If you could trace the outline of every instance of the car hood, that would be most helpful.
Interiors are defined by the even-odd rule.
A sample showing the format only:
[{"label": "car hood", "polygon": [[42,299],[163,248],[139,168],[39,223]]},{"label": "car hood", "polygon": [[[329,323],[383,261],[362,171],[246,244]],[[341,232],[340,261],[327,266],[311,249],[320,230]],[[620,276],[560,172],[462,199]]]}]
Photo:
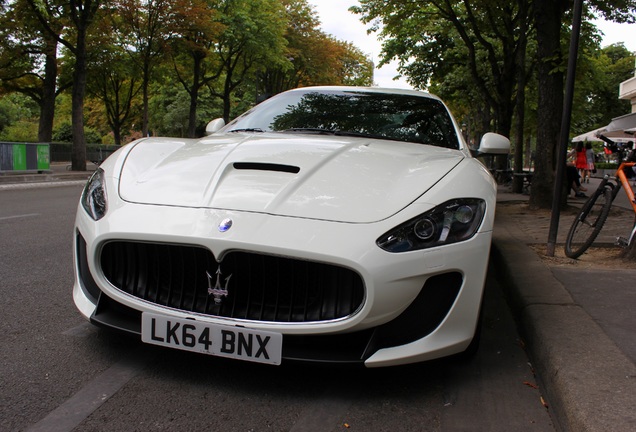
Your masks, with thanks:
[{"label": "car hood", "polygon": [[275,215],[357,223],[365,223],[385,219],[406,207],[429,189],[466,157],[462,152],[425,145],[352,137],[267,133],[252,134],[232,133],[195,140],[150,138],[135,143],[127,156],[120,174],[119,194],[123,200],[143,204],[206,208],[265,213]]}]

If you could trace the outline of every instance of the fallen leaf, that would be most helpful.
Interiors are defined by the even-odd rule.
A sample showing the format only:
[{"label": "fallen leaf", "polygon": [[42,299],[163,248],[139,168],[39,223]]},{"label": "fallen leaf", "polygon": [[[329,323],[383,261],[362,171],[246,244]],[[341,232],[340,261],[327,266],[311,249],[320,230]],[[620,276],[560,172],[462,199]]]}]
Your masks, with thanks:
[{"label": "fallen leaf", "polygon": [[523,384],[528,386],[534,389],[538,389],[538,386],[537,385],[532,383],[528,381],[524,381]]},{"label": "fallen leaf", "polygon": [[546,402],[543,397],[540,397],[541,402],[542,404],[546,409],[549,408],[548,404]]}]

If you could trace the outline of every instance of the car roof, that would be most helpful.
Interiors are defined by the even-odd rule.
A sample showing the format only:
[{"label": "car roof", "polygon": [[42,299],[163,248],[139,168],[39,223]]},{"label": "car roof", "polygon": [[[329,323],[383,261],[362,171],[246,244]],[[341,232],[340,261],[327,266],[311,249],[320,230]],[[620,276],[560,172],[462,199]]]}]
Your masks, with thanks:
[{"label": "car roof", "polygon": [[290,92],[314,90],[319,91],[355,91],[371,93],[383,93],[396,94],[409,95],[423,97],[427,97],[441,101],[441,99],[435,95],[424,91],[408,89],[381,87],[344,86],[311,86],[307,87],[300,87],[288,91]]}]

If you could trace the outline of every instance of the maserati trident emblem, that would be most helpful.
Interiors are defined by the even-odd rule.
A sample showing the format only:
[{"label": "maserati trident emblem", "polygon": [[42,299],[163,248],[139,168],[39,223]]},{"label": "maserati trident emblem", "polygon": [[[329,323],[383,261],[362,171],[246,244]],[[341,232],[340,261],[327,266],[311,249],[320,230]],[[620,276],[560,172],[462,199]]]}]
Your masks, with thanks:
[{"label": "maserati trident emblem", "polygon": [[213,287],[212,282],[213,278],[207,270],[206,273],[208,280],[208,295],[213,296],[215,305],[220,305],[224,297],[227,297],[229,293],[227,289],[229,284],[229,281],[232,275],[230,274],[224,281],[225,287],[222,286],[221,279],[221,270],[219,265],[216,271],[216,281]]},{"label": "maserati trident emblem", "polygon": [[220,222],[218,226],[218,230],[221,232],[225,232],[229,230],[232,226],[233,222],[232,219],[228,218],[226,218]]}]

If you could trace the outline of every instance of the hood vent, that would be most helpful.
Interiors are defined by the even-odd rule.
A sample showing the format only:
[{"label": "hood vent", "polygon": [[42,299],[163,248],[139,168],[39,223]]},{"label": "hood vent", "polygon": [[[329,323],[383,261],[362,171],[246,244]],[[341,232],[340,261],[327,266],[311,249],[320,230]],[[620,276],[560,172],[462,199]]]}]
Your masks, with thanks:
[{"label": "hood vent", "polygon": [[288,165],[269,163],[247,162],[236,162],[232,164],[235,170],[250,170],[267,171],[284,172],[289,173],[296,174],[300,171],[300,167]]}]

